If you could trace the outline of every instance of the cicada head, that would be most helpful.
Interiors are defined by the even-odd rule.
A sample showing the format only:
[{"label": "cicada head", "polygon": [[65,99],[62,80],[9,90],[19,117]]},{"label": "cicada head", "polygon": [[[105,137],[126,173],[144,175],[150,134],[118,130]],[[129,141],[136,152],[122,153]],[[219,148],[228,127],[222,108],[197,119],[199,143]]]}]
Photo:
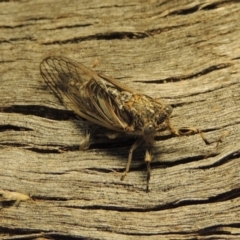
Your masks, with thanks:
[{"label": "cicada head", "polygon": [[153,142],[154,137],[160,132],[166,130],[168,125],[168,120],[170,117],[173,110],[171,106],[170,105],[166,105],[155,112],[154,117],[148,122],[144,125],[143,130],[143,135],[146,142]]},{"label": "cicada head", "polygon": [[154,120],[155,126],[157,129],[161,128],[161,126],[165,121],[169,119],[173,110],[171,106],[169,105],[165,105],[163,108],[156,112],[155,111]]}]

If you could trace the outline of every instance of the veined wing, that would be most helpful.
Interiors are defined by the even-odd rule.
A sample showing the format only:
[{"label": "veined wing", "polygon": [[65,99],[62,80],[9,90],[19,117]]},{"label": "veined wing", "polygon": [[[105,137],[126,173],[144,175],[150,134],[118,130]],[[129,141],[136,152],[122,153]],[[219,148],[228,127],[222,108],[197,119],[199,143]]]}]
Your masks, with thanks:
[{"label": "veined wing", "polygon": [[123,110],[119,104],[109,92],[109,88],[114,88],[118,91],[126,91],[132,93],[134,91],[123,85],[115,80],[91,70],[79,63],[64,57],[54,57],[50,56],[42,61],[40,68],[41,74],[44,79],[63,104],[80,116],[92,122],[107,128],[117,131],[122,131],[131,125],[131,120],[127,113]]}]

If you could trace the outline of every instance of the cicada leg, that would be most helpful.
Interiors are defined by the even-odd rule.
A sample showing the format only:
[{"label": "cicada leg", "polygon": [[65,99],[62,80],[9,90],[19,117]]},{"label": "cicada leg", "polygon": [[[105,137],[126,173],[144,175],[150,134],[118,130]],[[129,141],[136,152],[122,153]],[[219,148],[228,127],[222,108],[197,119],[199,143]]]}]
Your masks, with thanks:
[{"label": "cicada leg", "polygon": [[79,150],[84,151],[88,149],[90,145],[90,136],[91,138],[90,132],[86,132],[85,136],[80,143],[79,148]]},{"label": "cicada leg", "polygon": [[131,147],[129,152],[127,166],[126,165],[126,169],[123,173],[121,177],[121,180],[123,180],[128,172],[129,172],[131,164],[132,158],[133,153],[143,141],[143,138],[138,138]]},{"label": "cicada leg", "polygon": [[151,166],[150,164],[152,160],[152,147],[148,147],[150,148],[147,148],[145,155],[145,160],[147,167],[147,181],[146,192],[149,192],[149,184],[151,173]]},{"label": "cicada leg", "polygon": [[203,133],[200,129],[192,127],[184,127],[177,129],[175,129],[171,124],[169,120],[168,125],[168,127],[171,133],[178,136],[186,136],[198,133],[201,137],[203,141],[204,141],[206,145],[210,145],[211,144],[216,143],[216,149],[217,149],[219,145],[223,140],[223,138],[227,136],[231,132],[227,131],[225,132],[216,140],[211,141],[207,140]]}]

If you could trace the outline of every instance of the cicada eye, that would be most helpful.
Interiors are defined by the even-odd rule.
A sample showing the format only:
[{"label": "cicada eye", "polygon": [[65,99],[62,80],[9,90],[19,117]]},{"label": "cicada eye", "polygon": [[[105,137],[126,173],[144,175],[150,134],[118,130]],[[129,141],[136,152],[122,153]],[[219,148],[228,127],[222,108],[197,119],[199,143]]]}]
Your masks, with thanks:
[{"label": "cicada eye", "polygon": [[144,135],[153,135],[155,132],[155,125],[154,127],[153,123],[149,123],[145,125],[143,131]]},{"label": "cicada eye", "polygon": [[165,110],[168,115],[172,115],[171,114],[173,110],[174,109],[170,106],[172,105],[166,105],[163,109]]}]

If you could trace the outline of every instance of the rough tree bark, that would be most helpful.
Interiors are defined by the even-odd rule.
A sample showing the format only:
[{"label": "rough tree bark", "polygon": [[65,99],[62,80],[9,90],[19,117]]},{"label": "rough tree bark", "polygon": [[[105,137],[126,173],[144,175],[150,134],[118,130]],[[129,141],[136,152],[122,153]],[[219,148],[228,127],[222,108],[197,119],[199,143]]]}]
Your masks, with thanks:
[{"label": "rough tree bark", "polygon": [[[240,164],[240,69],[240,3],[236,1],[213,0],[149,1],[84,1],[41,0],[37,1],[0,1],[0,49],[1,53],[0,66],[0,192],[1,196],[0,223],[0,239],[33,239],[39,237],[55,239],[147,239],[201,239],[205,238],[228,239],[238,238],[240,233]],[[120,181],[121,172],[125,169],[129,149],[134,139],[119,138],[111,140],[102,135],[103,129],[92,128],[92,144],[89,150],[80,152],[77,147],[84,137],[86,121],[77,119],[73,112],[64,107],[46,85],[39,73],[39,62],[48,55],[63,55],[83,63],[90,68],[97,60],[98,64],[95,69],[115,78],[135,89],[174,106],[172,121],[176,127],[187,126],[198,127],[204,131],[207,138],[213,140],[225,133],[229,133],[216,150],[214,145],[206,146],[198,134],[186,137],[173,137],[170,133],[156,140],[149,193],[145,193],[146,181],[146,172],[143,147],[135,152],[131,170],[124,181]],[[18,198],[21,202],[12,206]]]}]

